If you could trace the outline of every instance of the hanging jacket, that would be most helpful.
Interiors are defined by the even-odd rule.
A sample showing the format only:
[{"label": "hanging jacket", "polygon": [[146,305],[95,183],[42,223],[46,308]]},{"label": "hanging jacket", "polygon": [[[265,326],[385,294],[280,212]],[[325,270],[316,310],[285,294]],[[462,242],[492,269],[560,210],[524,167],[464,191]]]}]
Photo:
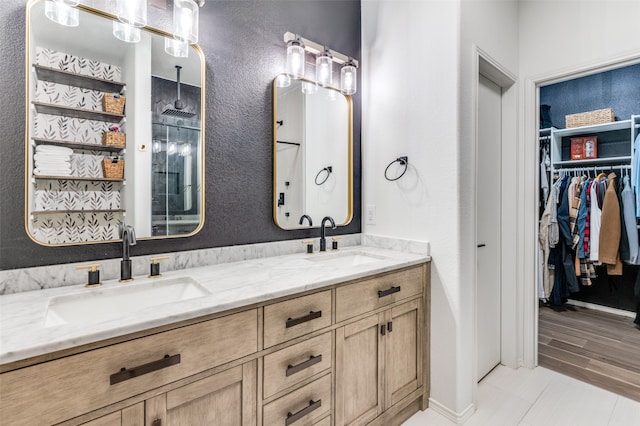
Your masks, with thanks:
[{"label": "hanging jacket", "polygon": [[583,182],[580,198],[580,202],[577,219],[577,224],[579,240],[577,248],[577,257],[581,259],[585,259],[584,238],[585,238],[587,223],[587,196],[589,192],[589,187],[592,180],[588,179]]},{"label": "hanging jacket", "polygon": [[623,261],[632,264],[637,265],[640,263],[639,254],[640,251],[638,235],[636,224],[635,199],[635,195],[631,186],[629,176],[624,176],[623,183],[624,188],[621,194],[622,206],[623,213],[629,250],[629,255],[626,259],[621,256]]},{"label": "hanging jacket", "polygon": [[596,178],[593,182],[590,189],[590,204],[591,209],[590,214],[590,260],[593,262],[598,262],[599,258],[599,243],[601,219],[601,211],[598,204],[597,193],[598,182]]},{"label": "hanging jacket", "polygon": [[609,275],[622,275],[622,264],[619,257],[619,249],[621,233],[620,212],[620,205],[617,196],[616,183],[617,177],[615,173],[608,174],[608,185],[603,202],[601,227],[599,241],[599,260],[603,263],[607,264],[607,271]]}]

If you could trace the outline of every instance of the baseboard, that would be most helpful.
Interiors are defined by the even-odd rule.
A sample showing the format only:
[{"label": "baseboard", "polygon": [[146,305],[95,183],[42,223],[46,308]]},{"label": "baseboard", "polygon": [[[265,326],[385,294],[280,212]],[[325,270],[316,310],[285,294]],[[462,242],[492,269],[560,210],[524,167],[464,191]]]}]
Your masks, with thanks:
[{"label": "baseboard", "polygon": [[624,310],[586,302],[570,299],[566,303],[574,306],[586,308],[599,311],[626,317],[631,318],[635,318],[636,313],[629,311]]},{"label": "baseboard", "polygon": [[436,401],[431,398],[429,400],[429,407],[449,420],[457,424],[462,424],[465,422],[475,413],[476,409],[475,404],[471,403],[466,409],[459,413],[455,412],[447,407]]}]

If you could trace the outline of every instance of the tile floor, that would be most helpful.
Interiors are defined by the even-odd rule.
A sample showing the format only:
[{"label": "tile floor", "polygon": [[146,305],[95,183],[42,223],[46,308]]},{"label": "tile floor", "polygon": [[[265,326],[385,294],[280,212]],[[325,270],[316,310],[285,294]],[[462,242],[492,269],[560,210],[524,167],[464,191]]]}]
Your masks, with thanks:
[{"label": "tile floor", "polygon": [[[567,426],[571,425],[590,426],[640,426],[640,403],[541,367],[531,370],[523,368],[515,370],[500,365],[478,384],[478,409],[464,425],[517,426]],[[419,412],[406,421],[402,426],[421,426],[425,425],[446,426],[456,425],[430,408],[423,412]]]}]

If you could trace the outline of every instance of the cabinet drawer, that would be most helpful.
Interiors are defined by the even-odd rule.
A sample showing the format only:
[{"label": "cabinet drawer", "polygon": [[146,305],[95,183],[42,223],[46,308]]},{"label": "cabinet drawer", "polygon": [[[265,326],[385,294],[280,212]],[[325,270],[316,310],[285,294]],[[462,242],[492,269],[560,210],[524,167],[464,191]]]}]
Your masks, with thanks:
[{"label": "cabinet drawer", "polygon": [[273,353],[264,357],[264,395],[265,399],[303,380],[331,367],[332,359],[332,344],[331,331],[324,334]]},{"label": "cabinet drawer", "polygon": [[[257,351],[257,309],[243,312],[125,342],[13,371],[0,375],[0,418],[7,424],[16,425],[40,423],[45,424],[56,423],[113,403],[250,354]],[[119,372],[123,367],[131,371],[131,378],[124,377],[128,372]]]},{"label": "cabinet drawer", "polygon": [[314,426],[330,426],[331,424],[331,416],[330,416],[316,423],[314,423]]},{"label": "cabinet drawer", "polygon": [[292,425],[297,426],[305,426],[314,424],[314,422],[326,415],[331,411],[331,373],[311,383],[264,406],[263,417],[263,424],[266,425],[288,426]]},{"label": "cabinet drawer", "polygon": [[419,266],[406,270],[392,273],[336,288],[336,323],[344,320],[379,308],[409,297],[420,294],[423,290],[423,268]]},{"label": "cabinet drawer", "polygon": [[264,346],[267,348],[283,342],[323,328],[331,325],[331,290],[322,292],[285,301],[264,307]]}]

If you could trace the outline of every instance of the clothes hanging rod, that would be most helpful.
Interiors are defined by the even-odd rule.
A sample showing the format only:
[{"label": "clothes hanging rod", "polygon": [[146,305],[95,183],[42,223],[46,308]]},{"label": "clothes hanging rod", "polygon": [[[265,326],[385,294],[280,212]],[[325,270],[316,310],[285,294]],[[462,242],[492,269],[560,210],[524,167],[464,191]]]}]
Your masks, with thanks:
[{"label": "clothes hanging rod", "polygon": [[630,165],[615,165],[613,166],[596,166],[584,167],[568,168],[564,168],[554,169],[555,172],[581,172],[585,171],[606,170],[631,170],[632,166]]},{"label": "clothes hanging rod", "polygon": [[[304,38],[298,35],[299,39],[303,42],[305,46],[305,50],[317,55],[323,52],[325,47],[324,45],[315,42]],[[330,52],[333,57],[333,61],[341,65],[347,63],[350,58],[357,69],[359,66],[359,62],[351,57],[343,54],[339,52],[329,49]],[[289,32],[284,33],[284,42],[288,43],[289,41],[296,40],[296,34]]]}]

